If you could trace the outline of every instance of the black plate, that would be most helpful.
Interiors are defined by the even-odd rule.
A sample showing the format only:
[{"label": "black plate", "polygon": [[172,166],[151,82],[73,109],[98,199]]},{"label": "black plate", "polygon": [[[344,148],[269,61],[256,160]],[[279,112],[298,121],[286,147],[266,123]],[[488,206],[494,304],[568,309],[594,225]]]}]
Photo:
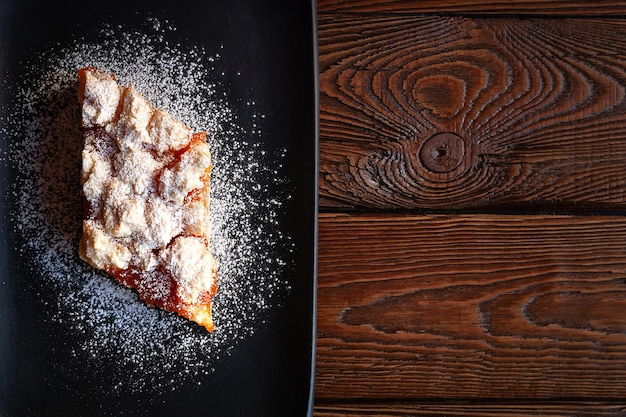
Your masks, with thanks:
[{"label": "black plate", "polygon": [[[317,131],[317,73],[314,5],[300,1],[219,0],[215,1],[116,0],[101,2],[67,2],[0,0],[0,136],[0,196],[0,416],[179,416],[208,415],[257,416],[310,416],[312,405],[315,314]],[[224,133],[217,140],[233,140],[230,152],[224,144],[222,156],[243,159],[239,152],[248,152],[254,165],[249,178],[236,180],[253,188],[250,198],[262,208],[265,201],[273,201],[272,215],[261,220],[255,239],[267,242],[260,246],[273,260],[258,266],[272,276],[272,296],[257,302],[265,307],[257,313],[241,299],[246,331],[233,330],[237,340],[230,342],[225,335],[213,350],[196,352],[188,346],[191,334],[208,341],[205,331],[179,318],[147,309],[151,322],[141,323],[141,312],[135,326],[151,326],[164,321],[175,323],[176,335],[163,334],[164,340],[185,334],[185,341],[161,345],[167,350],[188,343],[179,358],[172,352],[142,352],[153,359],[134,358],[141,366],[117,358],[127,358],[133,335],[148,333],[144,328],[126,335],[107,320],[120,314],[104,311],[103,322],[86,321],[66,306],[73,304],[69,296],[86,298],[83,279],[96,280],[101,295],[108,278],[85,267],[73,252],[54,257],[55,246],[44,249],[29,242],[34,233],[24,213],[24,202],[34,186],[32,167],[19,165],[29,161],[24,137],[37,138],[30,133],[21,136],[14,117],[24,117],[25,98],[16,98],[36,71],[50,71],[51,56],[60,51],[75,51],[78,43],[120,42],[119,33],[141,33],[156,29],[175,50],[201,50],[208,57],[219,57],[208,64],[208,79],[233,115],[231,122],[241,129]],[[60,203],[38,241],[55,230],[76,245],[81,212]],[[53,144],[47,152],[47,161],[62,160],[65,147]],[[94,332],[101,343],[109,327],[115,332],[106,348],[93,348]],[[72,179],[53,194],[80,192]],[[239,271],[242,279],[253,284],[255,272],[248,266]],[[78,168],[61,165],[55,168],[60,175]],[[79,145],[72,143],[67,151],[76,153]],[[29,104],[37,105],[41,97],[35,96]],[[122,295],[131,302],[142,308],[131,296]],[[112,303],[105,303],[100,309],[112,309]],[[45,269],[54,264],[53,276]],[[33,213],[41,219],[50,214]],[[257,243],[243,242],[254,249]],[[132,353],[142,356],[141,347]],[[57,244],[53,235],[49,246]]]}]

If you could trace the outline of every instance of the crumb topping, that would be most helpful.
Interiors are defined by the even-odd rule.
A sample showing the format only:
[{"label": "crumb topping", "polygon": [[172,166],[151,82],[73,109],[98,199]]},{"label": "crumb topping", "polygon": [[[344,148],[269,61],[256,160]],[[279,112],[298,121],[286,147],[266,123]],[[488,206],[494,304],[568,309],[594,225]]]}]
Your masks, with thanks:
[{"label": "crumb topping", "polygon": [[203,268],[202,265],[211,265],[216,268],[215,260],[209,250],[207,244],[204,239],[193,236],[180,236],[175,238],[171,246],[166,249],[163,253],[164,263],[167,269],[174,276],[178,277],[178,295],[185,303],[192,304],[198,303],[200,297],[204,294],[211,291],[215,284],[213,275],[211,273],[211,268]]},{"label": "crumb topping", "polygon": [[[82,258],[97,268],[108,270],[134,271],[141,279],[132,281],[142,296],[142,288],[154,280],[174,280],[175,298],[185,306],[204,302],[207,294],[214,294],[217,263],[209,250],[209,185],[211,158],[209,146],[202,134],[194,135],[187,126],[164,111],[156,109],[132,87],[120,87],[113,77],[95,69],[85,69],[80,72],[79,98],[83,97],[82,120],[86,128],[81,179],[87,210],[80,253]],[[166,305],[171,302],[171,291],[152,290],[149,302]],[[164,282],[160,284],[161,290],[171,284]]]},{"label": "crumb topping", "polygon": [[84,72],[85,80],[80,84],[84,87],[79,91],[79,95],[82,96],[83,108],[83,122],[85,126],[90,127],[102,125],[111,121],[115,115],[120,97],[120,92],[117,83],[114,78],[101,72],[91,71]]}]

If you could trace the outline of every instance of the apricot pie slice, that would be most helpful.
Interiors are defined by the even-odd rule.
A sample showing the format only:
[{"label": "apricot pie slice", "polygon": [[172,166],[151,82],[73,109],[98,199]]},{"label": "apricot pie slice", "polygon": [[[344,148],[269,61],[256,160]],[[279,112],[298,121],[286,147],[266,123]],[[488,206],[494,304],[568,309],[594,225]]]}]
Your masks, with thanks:
[{"label": "apricot pie slice", "polygon": [[217,262],[209,248],[209,205],[211,156],[205,133],[192,133],[189,127],[163,110],[157,109],[131,86],[120,86],[114,76],[94,68],[85,68],[78,71],[79,87],[78,95],[82,108],[82,121],[84,132],[81,179],[84,202],[83,230],[79,250],[80,257],[94,267],[105,271],[124,285],[135,289],[141,299],[150,305],[178,314],[212,331],[214,327],[211,310],[211,301],[217,290]]}]

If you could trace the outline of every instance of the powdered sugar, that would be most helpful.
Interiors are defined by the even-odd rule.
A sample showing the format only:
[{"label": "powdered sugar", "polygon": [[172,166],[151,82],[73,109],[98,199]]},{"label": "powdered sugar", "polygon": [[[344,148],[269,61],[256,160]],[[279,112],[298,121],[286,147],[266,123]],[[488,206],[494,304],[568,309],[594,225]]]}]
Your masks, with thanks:
[{"label": "powdered sugar", "polygon": [[[170,23],[151,19],[139,30],[110,26],[97,32],[97,44],[79,40],[71,47],[56,46],[30,63],[22,79],[9,81],[17,94],[1,133],[10,139],[9,158],[20,174],[11,191],[16,204],[12,214],[17,233],[28,243],[23,249],[23,259],[47,287],[41,290],[54,293],[55,304],[48,308],[53,319],[84,341],[70,348],[77,360],[93,369],[94,375],[116,373],[102,367],[114,364],[124,371],[124,378],[116,381],[116,389],[173,388],[183,381],[207,372],[235,346],[262,326],[269,309],[277,305],[288,290],[289,251],[293,243],[281,230],[279,219],[283,205],[289,197],[289,183],[281,174],[285,151],[269,152],[260,140],[249,143],[239,140],[242,135],[260,135],[263,129],[263,116],[258,114],[250,124],[255,131],[246,133],[239,127],[220,86],[214,82],[212,63],[220,58],[199,48],[187,48],[169,41],[168,34],[174,30]],[[213,159],[211,206],[211,248],[220,263],[219,288],[213,307],[216,330],[210,334],[187,320],[149,307],[139,301],[135,293],[118,285],[113,279],[80,261],[77,254],[82,208],[80,194],[80,156],[82,145],[79,108],[76,97],[76,70],[86,66],[93,66],[115,74],[121,84],[132,85],[158,107],[164,108],[196,131],[207,130]]]}]

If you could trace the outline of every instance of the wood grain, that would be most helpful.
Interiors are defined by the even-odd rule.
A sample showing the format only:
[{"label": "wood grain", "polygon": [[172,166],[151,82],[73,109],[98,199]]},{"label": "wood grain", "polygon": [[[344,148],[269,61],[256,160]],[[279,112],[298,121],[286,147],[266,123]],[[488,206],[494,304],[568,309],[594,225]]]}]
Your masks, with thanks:
[{"label": "wood grain", "polygon": [[[539,210],[548,208],[582,210],[624,210],[626,203],[626,21],[619,19],[540,19],[447,17],[399,14],[320,13],[318,21],[320,61],[320,205],[327,208],[474,210]],[[451,134],[459,138],[441,142],[440,134]]]},{"label": "wood grain", "polygon": [[341,417],[363,416],[376,417],[429,416],[444,416],[448,417],[461,416],[485,416],[497,417],[501,416],[514,417],[518,416],[523,417],[529,416],[540,417],[556,417],[560,416],[595,417],[605,416],[616,417],[626,415],[626,403],[572,402],[557,402],[495,403],[450,402],[394,403],[338,403],[322,404],[315,407],[314,417]]},{"label": "wood grain", "polygon": [[513,216],[436,216],[359,216],[324,214],[319,221],[318,325],[316,399],[360,398],[398,400],[438,398],[457,399],[607,399],[626,398],[626,217]]},{"label": "wood grain", "polygon": [[396,0],[317,0],[318,12],[323,13],[340,11],[344,12],[361,13],[383,12],[388,13],[452,13],[475,14],[512,14],[575,15],[617,15],[626,13],[626,2],[606,0],[587,1],[555,0],[534,1],[524,0],[497,1],[489,0],[422,0],[418,1]]}]

